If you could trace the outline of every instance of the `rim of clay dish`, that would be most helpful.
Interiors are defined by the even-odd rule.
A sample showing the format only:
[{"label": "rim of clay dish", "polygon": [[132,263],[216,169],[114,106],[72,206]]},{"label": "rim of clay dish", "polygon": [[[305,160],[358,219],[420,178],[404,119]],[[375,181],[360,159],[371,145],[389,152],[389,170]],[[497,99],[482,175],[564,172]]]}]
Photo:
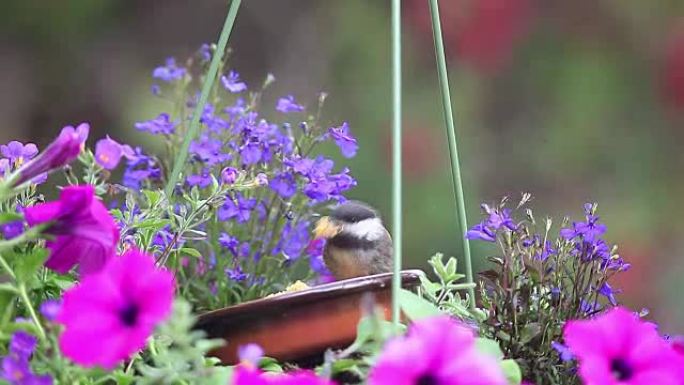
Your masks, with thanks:
[{"label": "rim of clay dish", "polygon": [[[303,290],[278,294],[272,297],[257,299],[232,306],[203,313],[198,318],[198,328],[217,318],[236,317],[249,313],[270,312],[283,307],[287,308],[312,302],[316,302],[366,291],[378,291],[391,287],[392,272],[375,275],[353,278],[315,286]],[[420,283],[420,279],[425,273],[420,270],[405,270],[401,272],[402,287],[415,287]]]}]

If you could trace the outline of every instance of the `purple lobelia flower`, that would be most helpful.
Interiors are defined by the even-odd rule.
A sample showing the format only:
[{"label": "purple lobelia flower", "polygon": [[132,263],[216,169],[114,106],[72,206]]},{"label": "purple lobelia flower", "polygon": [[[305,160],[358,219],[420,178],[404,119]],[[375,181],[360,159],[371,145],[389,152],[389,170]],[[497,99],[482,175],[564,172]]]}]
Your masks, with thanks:
[{"label": "purple lobelia flower", "polygon": [[311,240],[306,250],[310,259],[309,264],[311,269],[319,275],[318,281],[321,283],[326,283],[333,282],[335,279],[331,272],[327,268],[323,259],[323,253],[326,241],[325,239],[319,238]]},{"label": "purple lobelia flower", "polygon": [[339,174],[330,174],[334,165],[332,160],[321,157],[316,158],[318,159],[300,158],[286,161],[285,164],[292,168],[295,173],[305,176],[308,180],[303,189],[304,194],[314,201],[319,202],[335,199],[339,201],[344,200],[342,193],[356,185],[356,181],[349,175],[349,170],[345,168]]},{"label": "purple lobelia flower", "polygon": [[481,240],[489,242],[496,242],[496,233],[486,226],[486,222],[481,222],[473,227],[467,231],[466,236],[465,234],[466,239],[473,240]]},{"label": "purple lobelia flower", "polygon": [[6,174],[9,174],[10,168],[10,162],[8,159],[4,158],[0,158],[0,179],[4,178]]},{"label": "purple lobelia flower", "polygon": [[207,127],[210,131],[220,133],[231,125],[228,122],[215,113],[214,105],[208,103],[205,107],[201,117],[200,122]]},{"label": "purple lobelia flower", "polygon": [[100,270],[115,253],[119,237],[119,230],[113,218],[104,205],[94,194],[93,185],[65,187],[61,192],[59,200],[24,208],[26,221],[31,227],[46,223],[51,224],[45,232],[56,237],[46,242],[50,255],[44,266],[63,274],[68,272],[74,265],[80,264],[80,270],[82,274],[89,274]]},{"label": "purple lobelia flower", "polygon": [[0,146],[0,152],[2,156],[8,159],[15,167],[19,167],[26,161],[33,159],[38,153],[38,149],[36,145],[32,143],[23,144],[17,141],[12,141],[7,144]]},{"label": "purple lobelia flower", "polygon": [[258,173],[255,177],[254,181],[257,186],[265,186],[269,184],[269,181],[267,175],[264,173]]},{"label": "purple lobelia flower", "polygon": [[242,164],[246,165],[250,165],[258,163],[262,158],[263,153],[261,144],[258,142],[249,142],[244,145],[240,151],[240,155],[242,162]]},{"label": "purple lobelia flower", "polygon": [[615,290],[606,282],[599,288],[598,293],[600,294],[606,298],[612,306],[617,306],[618,303],[615,294],[619,293],[619,290]]},{"label": "purple lobelia flower", "polygon": [[288,221],[283,228],[280,240],[273,251],[273,254],[277,254],[282,252],[286,259],[287,260],[294,260],[299,258],[306,249],[310,242],[310,223],[307,221],[301,221],[293,225],[291,221]]},{"label": "purple lobelia flower", "polygon": [[551,343],[551,347],[555,350],[556,350],[559,355],[560,359],[565,362],[573,360],[574,358],[572,353],[568,347],[556,341],[552,341]]},{"label": "purple lobelia flower", "polygon": [[217,213],[219,220],[224,221],[232,219],[236,219],[238,223],[244,223],[248,221],[251,215],[251,211],[256,207],[256,199],[244,198],[241,194],[237,193],[235,201],[229,197],[221,207],[219,208]]},{"label": "purple lobelia flower", "polygon": [[573,222],[573,227],[561,229],[560,235],[567,240],[571,240],[580,236],[585,242],[594,243],[606,232],[606,226],[599,222],[599,217],[594,214],[595,209],[595,205],[588,203],[584,205],[586,217],[586,222]]},{"label": "purple lobelia flower", "polygon": [[127,166],[123,176],[123,185],[132,189],[140,189],[143,183],[143,182],[160,178],[161,172],[156,162],[152,157],[145,155],[140,147],[136,147],[134,154],[127,162]]},{"label": "purple lobelia flower", "polygon": [[78,157],[83,147],[88,135],[89,127],[88,123],[82,123],[75,128],[71,126],[64,127],[58,137],[39,155],[24,165],[18,170],[19,174],[17,185],[22,184],[51,171],[66,165]]},{"label": "purple lobelia flower", "polygon": [[297,189],[297,185],[294,176],[290,173],[280,173],[272,178],[268,186],[279,195],[284,198],[289,198],[296,194]]},{"label": "purple lobelia flower", "polygon": [[227,167],[222,170],[221,175],[221,181],[226,184],[232,184],[236,181],[239,174],[238,170],[232,167]]},{"label": "purple lobelia flower", "polygon": [[226,89],[232,93],[239,93],[243,91],[247,90],[247,84],[240,80],[239,74],[235,71],[231,70],[227,76],[223,75],[221,78],[221,81],[225,89]]},{"label": "purple lobelia flower", "polygon": [[513,220],[510,216],[511,210],[506,208],[502,210],[489,210],[489,216],[487,220],[487,226],[496,230],[500,229],[501,227],[505,227],[511,230],[516,230],[517,226]]},{"label": "purple lobelia flower", "polygon": [[47,300],[41,304],[40,309],[41,314],[49,321],[54,321],[56,318],[61,308],[61,301],[57,300]]},{"label": "purple lobelia flower", "polygon": [[174,58],[167,58],[164,66],[160,66],[154,69],[152,75],[153,78],[161,80],[165,82],[172,82],[183,78],[186,73],[186,69],[177,65]]},{"label": "purple lobelia flower", "polygon": [[224,248],[230,251],[234,256],[238,256],[238,247],[240,243],[237,238],[227,233],[222,233],[219,238],[219,244]]},{"label": "purple lobelia flower", "polygon": [[208,44],[205,43],[200,46],[199,53],[201,60],[206,63],[210,61],[212,56],[212,47]]},{"label": "purple lobelia flower", "polygon": [[129,145],[122,145],[108,136],[106,138],[98,141],[96,145],[95,159],[97,163],[105,169],[110,170],[115,169],[118,165],[122,157],[124,156],[130,159],[134,156],[134,151]]},{"label": "purple lobelia flower", "polygon": [[223,143],[219,140],[203,134],[198,141],[192,141],[189,150],[195,157],[210,166],[223,163],[231,159],[231,155],[223,152]]},{"label": "purple lobelia flower", "polygon": [[244,273],[239,265],[235,265],[235,267],[231,269],[232,268],[226,268],[224,271],[227,277],[232,280],[238,282],[244,281],[247,277],[248,279],[248,274]]},{"label": "purple lobelia flower", "polygon": [[282,113],[300,112],[304,111],[304,107],[296,103],[294,96],[288,94],[288,96],[280,98],[277,102],[276,106],[276,110]]},{"label": "purple lobelia flower", "polygon": [[1,230],[5,240],[7,240],[15,238],[23,233],[24,229],[24,223],[21,221],[13,221],[5,224],[0,225],[0,232]]},{"label": "purple lobelia flower", "polygon": [[237,98],[237,99],[234,104],[230,106],[225,108],[224,110],[231,118],[235,118],[245,113],[246,109],[246,104],[245,100],[241,97]]},{"label": "purple lobelia flower", "polygon": [[135,123],[134,126],[137,130],[147,132],[154,135],[160,134],[165,135],[170,135],[174,133],[177,123],[170,120],[169,114],[165,113],[161,113],[155,118],[147,121],[139,122]]},{"label": "purple lobelia flower", "polygon": [[11,336],[8,355],[2,358],[2,362],[0,368],[0,379],[6,380],[9,385],[52,385],[53,379],[46,375],[36,375],[31,370],[29,360],[37,344],[36,338],[26,332],[18,331]]},{"label": "purple lobelia flower", "polygon": [[249,364],[257,367],[259,362],[264,355],[264,351],[258,344],[250,343],[245,345],[241,345],[238,349],[238,355],[240,362]]},{"label": "purple lobelia flower", "polygon": [[28,359],[32,354],[34,350],[37,345],[37,340],[34,336],[23,331],[16,331],[12,336],[10,340],[9,349],[11,354],[20,359]]},{"label": "purple lobelia flower", "polygon": [[357,140],[352,136],[347,122],[344,122],[341,126],[337,127],[332,127],[328,129],[328,132],[332,137],[336,144],[339,148],[343,156],[347,158],[351,158],[355,156],[357,152],[358,148]]},{"label": "purple lobelia flower", "polygon": [[203,169],[201,174],[197,174],[189,175],[186,179],[187,184],[192,187],[197,186],[203,189],[209,187],[212,183],[212,178],[211,174],[208,169]]}]

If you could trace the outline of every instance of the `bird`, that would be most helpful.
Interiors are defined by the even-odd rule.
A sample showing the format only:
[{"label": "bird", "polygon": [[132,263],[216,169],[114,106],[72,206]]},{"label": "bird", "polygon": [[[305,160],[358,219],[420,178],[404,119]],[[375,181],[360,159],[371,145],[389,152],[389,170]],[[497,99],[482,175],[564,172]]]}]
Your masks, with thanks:
[{"label": "bird", "polygon": [[330,215],[321,217],[317,222],[314,231],[314,239],[326,239],[323,254],[324,263],[335,279],[340,280],[383,273],[392,271],[393,263],[393,244],[390,234],[384,226],[376,210],[367,204],[359,201],[348,200],[333,208]]}]

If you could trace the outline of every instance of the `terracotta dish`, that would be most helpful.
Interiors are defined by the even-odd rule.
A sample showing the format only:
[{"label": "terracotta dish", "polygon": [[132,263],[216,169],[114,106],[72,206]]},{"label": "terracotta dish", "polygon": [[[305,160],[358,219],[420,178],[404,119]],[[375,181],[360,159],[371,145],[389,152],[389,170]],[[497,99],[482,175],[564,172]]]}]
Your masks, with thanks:
[{"label": "terracotta dish", "polygon": [[[205,330],[211,338],[223,338],[228,344],[210,353],[227,365],[232,365],[238,362],[237,350],[239,346],[254,342],[264,349],[266,356],[282,361],[296,361],[321,354],[330,348],[344,348],[353,342],[356,336],[356,328],[361,316],[361,298],[371,292],[377,304],[383,309],[387,319],[391,318],[391,273],[387,273],[344,280],[252,301],[202,314],[199,318],[197,328]],[[424,273],[419,270],[408,270],[401,273],[402,285],[405,289],[416,289],[420,284],[420,276]]]}]

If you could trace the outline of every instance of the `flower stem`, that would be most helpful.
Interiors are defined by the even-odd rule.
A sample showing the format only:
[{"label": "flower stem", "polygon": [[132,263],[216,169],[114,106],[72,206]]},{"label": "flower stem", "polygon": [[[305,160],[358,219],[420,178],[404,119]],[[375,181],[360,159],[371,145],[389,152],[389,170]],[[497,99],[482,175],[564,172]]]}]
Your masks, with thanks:
[{"label": "flower stem", "polygon": [[16,280],[16,276],[14,272],[9,265],[3,256],[0,253],[0,265],[7,273],[13,280]]},{"label": "flower stem", "polygon": [[[441,94],[447,133],[452,175],[452,180],[457,206],[457,212],[462,235],[467,231],[467,222],[462,179],[461,175],[459,158],[455,133],[451,99],[450,93],[448,76],[438,5],[438,0],[429,0],[430,10],[432,21],[433,35]],[[466,279],[469,284],[473,284],[473,274],[469,240],[464,237],[462,237],[463,253],[465,260]],[[471,308],[475,309],[475,293],[473,287],[468,287],[468,293],[471,298],[470,304]]]},{"label": "flower stem", "polygon": [[43,328],[32,304],[28,296],[25,285],[22,283],[18,283],[18,289],[19,295],[21,299],[24,303],[27,308],[32,319],[38,329],[40,336],[41,340],[45,341],[46,337],[46,334]]},{"label": "flower stem", "polygon": [[191,122],[180,149],[171,173],[169,176],[165,191],[169,199],[172,197],[175,186],[179,179],[182,170],[186,162],[191,141],[197,136],[197,132],[199,128],[199,122],[208,99],[210,92],[217,77],[219,66],[223,58],[228,40],[234,24],[241,1],[242,0],[232,0],[217,46],[208,71],[202,87],[200,98],[193,113]]},{"label": "flower stem", "polygon": [[401,59],[401,0],[392,0],[391,16],[392,80],[392,94],[393,108],[392,125],[393,141],[392,152],[393,168],[392,191],[393,215],[393,228],[394,252],[392,290],[392,318],[396,329],[400,321],[400,315],[399,294],[401,287],[402,238],[402,155],[401,150],[402,132],[402,89],[401,82],[402,78]]}]

